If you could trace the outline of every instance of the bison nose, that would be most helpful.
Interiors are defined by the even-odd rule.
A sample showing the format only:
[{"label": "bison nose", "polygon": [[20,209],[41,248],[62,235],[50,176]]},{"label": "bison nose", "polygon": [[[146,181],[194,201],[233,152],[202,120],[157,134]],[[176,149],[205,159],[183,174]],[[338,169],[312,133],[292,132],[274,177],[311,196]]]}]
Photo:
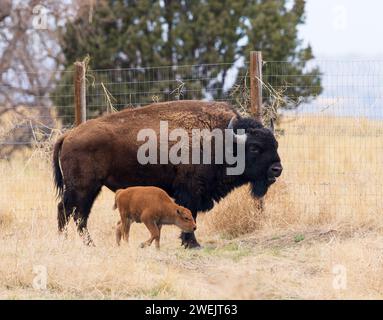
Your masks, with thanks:
[{"label": "bison nose", "polygon": [[197,229],[196,225],[193,229],[195,231]]},{"label": "bison nose", "polygon": [[274,177],[279,177],[281,174],[283,169],[281,165],[279,164],[275,164],[271,166],[270,169],[271,172]]}]

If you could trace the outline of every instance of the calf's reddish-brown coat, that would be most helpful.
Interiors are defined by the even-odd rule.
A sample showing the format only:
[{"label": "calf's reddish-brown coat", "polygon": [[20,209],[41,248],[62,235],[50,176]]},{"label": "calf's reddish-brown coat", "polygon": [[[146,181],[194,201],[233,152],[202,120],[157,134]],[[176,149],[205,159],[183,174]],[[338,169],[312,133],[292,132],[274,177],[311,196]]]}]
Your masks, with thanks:
[{"label": "calf's reddish-brown coat", "polygon": [[120,189],[116,191],[114,209],[118,208],[120,213],[121,220],[117,223],[116,230],[116,241],[119,246],[122,236],[128,242],[130,227],[132,222],[144,223],[152,235],[150,239],[141,244],[141,247],[150,246],[154,239],[156,248],[159,248],[160,237],[160,233],[162,225],[169,225],[173,224],[177,226],[184,232],[192,232],[196,229],[196,225],[190,210],[184,207],[177,205],[169,196],[165,191],[157,187],[131,187],[124,189]]}]

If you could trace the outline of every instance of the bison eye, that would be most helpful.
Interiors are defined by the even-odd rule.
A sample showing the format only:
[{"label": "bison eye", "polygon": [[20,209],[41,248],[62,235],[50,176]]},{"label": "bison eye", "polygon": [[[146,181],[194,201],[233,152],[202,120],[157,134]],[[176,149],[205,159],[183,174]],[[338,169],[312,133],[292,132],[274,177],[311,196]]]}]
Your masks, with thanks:
[{"label": "bison eye", "polygon": [[256,145],[252,144],[249,147],[249,151],[252,153],[257,154],[261,153],[261,148]]}]

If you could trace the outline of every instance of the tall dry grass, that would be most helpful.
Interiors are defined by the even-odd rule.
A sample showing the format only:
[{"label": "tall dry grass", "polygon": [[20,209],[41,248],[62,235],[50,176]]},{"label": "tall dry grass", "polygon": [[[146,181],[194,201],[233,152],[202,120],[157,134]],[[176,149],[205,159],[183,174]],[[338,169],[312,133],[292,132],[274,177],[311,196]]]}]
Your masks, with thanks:
[{"label": "tall dry grass", "polygon": [[[282,127],[284,134],[279,137],[280,152],[284,168],[283,176],[270,190],[265,200],[265,211],[258,211],[256,202],[249,197],[247,187],[238,188],[216,205],[212,211],[199,216],[197,236],[204,247],[196,252],[180,248],[179,231],[174,227],[164,227],[161,243],[161,252],[157,252],[154,248],[140,249],[138,244],[149,236],[144,226],[138,224],[132,225],[131,244],[117,248],[114,242],[114,226],[118,218],[112,209],[113,193],[104,189],[96,202],[89,220],[89,228],[97,246],[93,248],[84,247],[71,222],[66,241],[58,236],[56,229],[56,200],[54,195],[51,166],[43,152],[36,151],[10,162],[0,161],[0,298],[88,298],[101,299],[140,298],[221,299],[283,298],[287,299],[304,298],[383,298],[382,265],[382,199],[383,155],[382,123],[363,119],[317,118],[308,116],[297,119],[285,118]],[[34,267],[41,265],[47,268],[48,279],[46,291],[33,289]],[[333,287],[334,265],[344,265],[347,271],[347,287],[340,290]]]},{"label": "tall dry grass", "polygon": [[284,169],[282,176],[278,182],[272,186],[265,198],[265,212],[256,211],[257,203],[247,196],[248,188],[242,188],[233,192],[213,209],[208,219],[211,230],[225,233],[229,236],[238,236],[242,231],[257,230],[273,230],[277,228],[290,228],[329,225],[351,229],[363,226],[381,227],[383,223],[382,214],[383,182],[383,122],[355,118],[307,117],[294,118],[284,118],[281,129],[286,133],[279,137],[279,151]]}]

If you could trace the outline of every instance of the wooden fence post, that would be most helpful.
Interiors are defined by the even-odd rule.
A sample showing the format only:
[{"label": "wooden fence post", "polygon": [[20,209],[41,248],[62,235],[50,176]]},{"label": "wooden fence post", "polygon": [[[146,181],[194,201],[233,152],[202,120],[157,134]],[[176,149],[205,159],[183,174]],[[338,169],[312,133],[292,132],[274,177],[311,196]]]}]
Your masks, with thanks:
[{"label": "wooden fence post", "polygon": [[74,84],[75,116],[75,125],[77,126],[86,121],[86,87],[85,74],[86,68],[84,62],[75,62],[74,66],[75,68],[74,80]]},{"label": "wooden fence post", "polygon": [[251,51],[250,54],[250,96],[251,100],[250,107],[250,112],[257,120],[262,121],[262,51]]},{"label": "wooden fence post", "polygon": [[[262,123],[262,51],[251,51],[250,54],[250,100],[251,98],[250,107],[250,114],[256,119]],[[257,209],[263,212],[264,210],[264,199],[263,197],[255,201]]]}]

